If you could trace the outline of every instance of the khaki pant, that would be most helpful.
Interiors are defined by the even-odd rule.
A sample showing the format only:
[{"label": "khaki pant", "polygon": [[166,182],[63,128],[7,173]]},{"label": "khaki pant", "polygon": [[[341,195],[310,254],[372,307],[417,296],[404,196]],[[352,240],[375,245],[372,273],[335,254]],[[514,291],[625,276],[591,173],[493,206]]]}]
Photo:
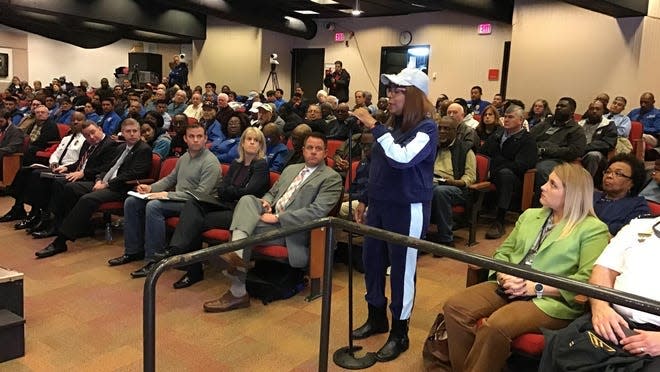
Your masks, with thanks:
[{"label": "khaki pant", "polygon": [[[525,333],[540,333],[540,328],[559,329],[569,324],[569,320],[556,319],[545,314],[531,301],[518,301],[508,302],[495,293],[498,284],[491,282],[484,282],[468,288],[448,299],[444,306],[444,312],[449,344],[449,355],[453,371],[457,372],[466,371],[500,371],[505,365],[510,354],[511,340]],[[477,324],[478,319],[488,317],[477,330]]]}]

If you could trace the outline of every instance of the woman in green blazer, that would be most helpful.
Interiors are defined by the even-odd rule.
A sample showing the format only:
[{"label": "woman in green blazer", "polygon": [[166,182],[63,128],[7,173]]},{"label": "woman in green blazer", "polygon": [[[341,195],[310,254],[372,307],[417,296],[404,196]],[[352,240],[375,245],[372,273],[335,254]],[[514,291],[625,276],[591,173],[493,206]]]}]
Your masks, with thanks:
[{"label": "woman in green blazer", "polygon": [[[502,273],[490,272],[490,281],[470,287],[448,299],[444,306],[444,310],[449,343],[449,355],[453,371],[498,371],[503,368],[510,353],[511,340],[524,333],[540,332],[540,328],[561,329],[584,312],[582,306],[574,301],[574,293]],[[564,163],[555,167],[548,180],[541,188],[541,208],[526,210],[519,218],[513,231],[494,254],[494,259],[528,266],[533,269],[586,282],[590,276],[593,264],[608,243],[609,237],[607,226],[596,217],[593,208],[593,182],[590,174],[579,165]],[[484,317],[488,317],[477,330],[476,322]]]}]

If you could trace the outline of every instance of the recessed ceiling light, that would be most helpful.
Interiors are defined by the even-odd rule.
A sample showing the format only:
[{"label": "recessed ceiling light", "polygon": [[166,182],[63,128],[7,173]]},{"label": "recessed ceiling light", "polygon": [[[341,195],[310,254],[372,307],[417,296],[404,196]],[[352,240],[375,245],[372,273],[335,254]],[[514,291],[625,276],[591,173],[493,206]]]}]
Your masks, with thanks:
[{"label": "recessed ceiling light", "polygon": [[294,10],[294,12],[305,15],[317,15],[321,13],[315,11],[309,10]]},{"label": "recessed ceiling light", "polygon": [[333,0],[309,0],[312,2],[323,5],[330,5],[339,4],[337,1]]},{"label": "recessed ceiling light", "polygon": [[355,14],[356,12],[358,16],[359,15],[363,13],[364,13],[364,11],[352,9],[339,9],[340,12],[343,12],[348,14],[357,15]]}]

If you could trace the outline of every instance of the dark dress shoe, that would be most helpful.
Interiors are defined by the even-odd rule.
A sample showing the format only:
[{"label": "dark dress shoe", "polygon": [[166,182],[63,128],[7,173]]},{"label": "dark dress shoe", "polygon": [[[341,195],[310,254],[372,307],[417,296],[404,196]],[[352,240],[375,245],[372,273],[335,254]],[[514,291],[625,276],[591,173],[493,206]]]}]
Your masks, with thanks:
[{"label": "dark dress shoe", "polygon": [[60,253],[68,251],[66,245],[60,246],[56,246],[52,243],[43,249],[34,253],[37,258],[44,258],[53,256]]},{"label": "dark dress shoe", "polygon": [[144,257],[144,253],[139,253],[137,254],[125,254],[119,257],[114,258],[109,260],[108,262],[109,266],[117,266],[126,264],[132,262],[142,260]]},{"label": "dark dress shoe", "polygon": [[1,217],[0,218],[0,223],[4,222],[8,222],[12,221],[21,220],[25,219],[27,216],[26,212],[24,210],[20,209],[19,210],[12,208],[10,211]]},{"label": "dark dress shoe", "polygon": [[46,229],[33,232],[32,235],[34,239],[41,239],[58,235],[54,226],[51,226]]},{"label": "dark dress shoe", "polygon": [[158,261],[164,260],[165,259],[182,253],[183,252],[179,252],[172,247],[168,247],[162,252],[156,252],[154,255],[154,259]]},{"label": "dark dress shoe", "polygon": [[130,273],[131,277],[134,278],[141,278],[145,277],[152,271],[156,264],[156,262],[149,262],[141,268],[135,271]]},{"label": "dark dress shoe", "polygon": [[197,273],[192,273],[188,272],[186,274],[173,284],[173,288],[176,289],[180,289],[189,287],[193,285],[198,282],[202,281],[204,278],[203,271],[201,274]]},{"label": "dark dress shoe", "polygon": [[403,352],[409,349],[408,326],[408,320],[392,320],[392,328],[386,343],[376,354],[376,359],[380,362],[390,361],[395,359]]},{"label": "dark dress shoe", "polygon": [[14,225],[14,229],[19,230],[27,229],[32,227],[38,224],[41,220],[40,216],[29,214],[28,217],[19,222]]}]

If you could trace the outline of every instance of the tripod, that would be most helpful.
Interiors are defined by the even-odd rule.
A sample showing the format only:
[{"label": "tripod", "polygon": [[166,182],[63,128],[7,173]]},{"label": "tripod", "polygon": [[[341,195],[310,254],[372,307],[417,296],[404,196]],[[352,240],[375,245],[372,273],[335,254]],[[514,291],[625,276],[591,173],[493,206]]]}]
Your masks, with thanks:
[{"label": "tripod", "polygon": [[262,90],[261,93],[263,95],[265,91],[269,81],[272,79],[272,89],[274,90],[279,89],[279,85],[278,78],[276,70],[276,64],[271,64],[271,70]]}]

